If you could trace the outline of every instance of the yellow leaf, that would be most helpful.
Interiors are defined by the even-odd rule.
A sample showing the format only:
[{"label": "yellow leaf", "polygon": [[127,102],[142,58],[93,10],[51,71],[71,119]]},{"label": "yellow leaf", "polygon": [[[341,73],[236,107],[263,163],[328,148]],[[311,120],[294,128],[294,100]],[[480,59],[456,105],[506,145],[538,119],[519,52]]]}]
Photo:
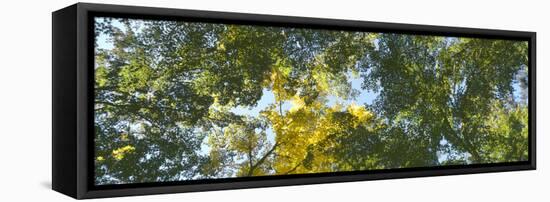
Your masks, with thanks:
[{"label": "yellow leaf", "polygon": [[351,114],[356,118],[355,127],[360,124],[364,123],[370,120],[373,115],[371,112],[367,111],[365,107],[364,106],[360,106],[353,103],[349,105],[347,111]]},{"label": "yellow leaf", "polygon": [[126,154],[131,153],[135,151],[135,147],[131,146],[132,145],[128,145],[114,150],[112,152],[113,157],[117,160],[122,160],[125,156]]},{"label": "yellow leaf", "polygon": [[95,159],[98,161],[104,161],[105,160],[104,157],[100,156],[99,156]]}]

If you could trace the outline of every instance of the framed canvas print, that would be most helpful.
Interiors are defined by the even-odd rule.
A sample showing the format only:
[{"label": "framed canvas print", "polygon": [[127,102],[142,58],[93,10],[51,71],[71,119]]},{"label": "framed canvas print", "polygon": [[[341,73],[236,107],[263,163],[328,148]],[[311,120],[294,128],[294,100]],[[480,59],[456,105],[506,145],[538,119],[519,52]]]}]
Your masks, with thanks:
[{"label": "framed canvas print", "polygon": [[336,182],[524,170],[535,170],[535,95],[536,33],[528,32],[324,19],[79,3],[53,13],[53,189],[75,198],[90,198]]}]

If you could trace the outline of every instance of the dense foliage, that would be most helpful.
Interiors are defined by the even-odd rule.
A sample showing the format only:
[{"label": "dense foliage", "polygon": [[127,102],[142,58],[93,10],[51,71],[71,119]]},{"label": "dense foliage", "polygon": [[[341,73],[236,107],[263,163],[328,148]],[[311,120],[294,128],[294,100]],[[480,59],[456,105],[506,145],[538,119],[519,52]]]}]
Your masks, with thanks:
[{"label": "dense foliage", "polygon": [[[524,161],[528,159],[527,65],[527,43],[518,41],[307,29],[161,21],[96,18],[95,78],[95,184],[131,183],[271,175],[293,174],[466,164]],[[352,85],[352,81],[360,81],[359,87]],[[366,97],[373,102],[358,102]],[[266,99],[268,93],[273,95],[273,99]]]}]

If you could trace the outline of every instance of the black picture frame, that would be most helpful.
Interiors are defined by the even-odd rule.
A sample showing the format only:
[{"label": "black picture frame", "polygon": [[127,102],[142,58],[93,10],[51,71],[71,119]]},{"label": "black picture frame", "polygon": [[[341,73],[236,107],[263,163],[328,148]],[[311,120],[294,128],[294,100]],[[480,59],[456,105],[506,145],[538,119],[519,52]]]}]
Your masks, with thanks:
[{"label": "black picture frame", "polygon": [[[529,32],[482,29],[373,22],[281,16],[160,8],[125,6],[100,4],[78,3],[52,13],[52,178],[52,189],[77,199],[122,196],[187,192],[294,185],[402,178],[527,170],[536,170],[536,32]],[[303,174],[284,176],[270,176],[224,179],[113,185],[93,185],[94,136],[93,115],[94,80],[93,17],[97,16],[148,19],[162,19],[209,22],[255,25],[283,26],[340,30],[401,33],[406,34],[435,35],[520,40],[528,41],[529,51],[528,74],[529,146],[529,160],[524,162],[444,166],[436,167],[395,169],[316,174]]]}]

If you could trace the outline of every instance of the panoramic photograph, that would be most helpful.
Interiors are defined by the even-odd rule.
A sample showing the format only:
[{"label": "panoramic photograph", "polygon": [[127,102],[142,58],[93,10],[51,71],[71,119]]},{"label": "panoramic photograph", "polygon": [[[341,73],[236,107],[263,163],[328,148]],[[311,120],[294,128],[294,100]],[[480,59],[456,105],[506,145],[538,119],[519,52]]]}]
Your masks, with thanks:
[{"label": "panoramic photograph", "polygon": [[94,184],[101,185],[185,181],[269,176],[437,167],[518,162],[529,161],[528,124],[528,45],[527,41],[408,34],[212,23],[103,17],[95,17],[94,22]]}]

